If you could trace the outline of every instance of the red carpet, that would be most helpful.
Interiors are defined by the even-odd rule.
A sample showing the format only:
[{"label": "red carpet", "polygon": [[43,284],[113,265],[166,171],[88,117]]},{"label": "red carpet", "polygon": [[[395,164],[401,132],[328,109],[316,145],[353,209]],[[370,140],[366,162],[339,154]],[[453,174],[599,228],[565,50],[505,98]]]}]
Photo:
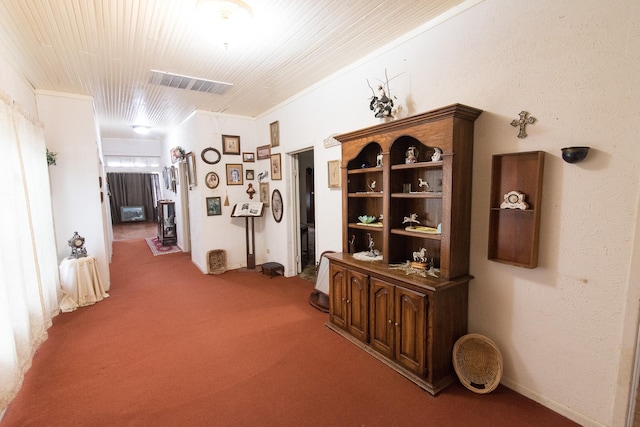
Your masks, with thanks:
[{"label": "red carpet", "polygon": [[455,383],[435,398],[324,326],[329,316],[311,307],[307,301],[314,284],[299,278],[269,278],[256,271],[229,271],[220,275],[204,275],[190,262],[189,254],[179,253],[154,258],[143,240],[115,242],[109,299],[57,317],[45,343],[38,352],[21,391],[9,407],[0,426],[215,426],[567,426],[576,424],[502,386],[488,395],[478,395]]}]

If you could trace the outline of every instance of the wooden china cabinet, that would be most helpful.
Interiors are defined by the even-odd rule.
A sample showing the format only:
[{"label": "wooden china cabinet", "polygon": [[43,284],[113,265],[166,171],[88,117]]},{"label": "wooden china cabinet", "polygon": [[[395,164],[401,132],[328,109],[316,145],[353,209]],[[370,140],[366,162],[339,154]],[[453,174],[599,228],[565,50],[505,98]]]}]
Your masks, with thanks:
[{"label": "wooden china cabinet", "polygon": [[[342,145],[341,167],[343,188],[342,253],[327,254],[330,264],[330,319],[327,326],[385,363],[434,395],[455,380],[451,358],[454,342],[467,332],[468,283],[473,277],[469,275],[470,222],[474,121],[483,111],[464,105],[456,104],[418,115],[335,136]],[[423,255],[437,272],[435,277],[420,268],[409,269],[414,253]],[[377,257],[366,258],[363,254],[370,252],[372,241]],[[362,220],[364,216],[377,219],[370,223]],[[419,224],[408,222],[413,213]]]}]

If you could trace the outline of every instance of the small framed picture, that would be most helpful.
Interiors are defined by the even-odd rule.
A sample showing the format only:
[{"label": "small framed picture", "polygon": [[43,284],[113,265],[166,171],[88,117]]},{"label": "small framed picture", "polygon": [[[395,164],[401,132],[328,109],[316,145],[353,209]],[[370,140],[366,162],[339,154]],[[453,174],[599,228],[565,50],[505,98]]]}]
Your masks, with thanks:
[{"label": "small framed picture", "polygon": [[283,202],[281,194],[279,190],[275,189],[272,194],[272,199],[271,204],[272,212],[274,219],[277,223],[281,222],[283,215]]},{"label": "small framed picture", "polygon": [[270,129],[271,147],[276,147],[280,145],[279,134],[279,123],[280,122],[277,121],[270,123]]},{"label": "small framed picture", "polygon": [[240,155],[240,137],[232,135],[222,135],[222,140],[223,154],[235,154]]},{"label": "small framed picture", "polygon": [[243,158],[243,162],[254,162],[255,160],[255,156],[253,152],[243,152],[242,154]]},{"label": "small framed picture", "polygon": [[245,179],[248,180],[254,180],[255,178],[254,170],[246,170],[245,175]]},{"label": "small framed picture", "polygon": [[226,173],[227,185],[243,185],[243,168],[242,164],[226,164]]},{"label": "small framed picture", "polygon": [[257,160],[262,160],[271,158],[270,157],[270,145],[263,145],[265,146],[260,146],[256,148],[257,154]]},{"label": "small framed picture", "polygon": [[217,188],[219,184],[219,177],[216,172],[209,172],[205,177],[205,183],[208,188],[213,189]]},{"label": "small framed picture", "polygon": [[262,202],[265,207],[269,207],[270,205],[270,194],[269,183],[267,182],[261,182],[260,185],[259,189],[260,197],[260,202]]},{"label": "small framed picture", "polygon": [[340,160],[332,160],[328,162],[328,188],[340,188],[341,175],[340,166]]},{"label": "small framed picture", "polygon": [[190,188],[196,186],[197,184],[196,166],[195,157],[193,152],[188,152],[186,155],[186,163],[187,169],[188,185]]},{"label": "small framed picture", "polygon": [[271,176],[273,180],[282,180],[281,159],[281,154],[279,153],[277,154],[272,154],[271,157]]},{"label": "small framed picture", "polygon": [[208,216],[220,215],[222,214],[221,209],[221,197],[207,197],[206,199],[207,213]]}]

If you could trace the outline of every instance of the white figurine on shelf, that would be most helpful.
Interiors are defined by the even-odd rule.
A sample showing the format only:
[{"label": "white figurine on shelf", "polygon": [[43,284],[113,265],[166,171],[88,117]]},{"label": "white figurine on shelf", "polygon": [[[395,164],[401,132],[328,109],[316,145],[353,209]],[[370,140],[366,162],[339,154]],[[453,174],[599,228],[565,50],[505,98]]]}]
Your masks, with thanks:
[{"label": "white figurine on shelf", "polygon": [[369,184],[369,188],[371,192],[375,192],[376,182],[375,180],[373,181]]},{"label": "white figurine on shelf", "polygon": [[435,147],[434,150],[435,150],[431,158],[432,161],[437,162],[435,161],[440,161],[442,157],[442,150],[439,148]]},{"label": "white figurine on shelf", "polygon": [[423,180],[422,178],[418,178],[419,183],[418,184],[418,185],[420,188],[425,187],[425,190],[427,190],[431,187],[430,186],[428,182]]}]

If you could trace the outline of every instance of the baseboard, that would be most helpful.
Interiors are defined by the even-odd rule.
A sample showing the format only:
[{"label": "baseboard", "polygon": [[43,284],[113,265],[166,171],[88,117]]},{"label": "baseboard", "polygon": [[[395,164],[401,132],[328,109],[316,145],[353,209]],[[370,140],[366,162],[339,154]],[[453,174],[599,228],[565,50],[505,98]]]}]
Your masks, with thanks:
[{"label": "baseboard", "polygon": [[573,421],[584,427],[605,427],[608,426],[575,411],[530,389],[515,383],[507,378],[503,377],[501,380],[501,384],[510,389],[532,400]]}]

